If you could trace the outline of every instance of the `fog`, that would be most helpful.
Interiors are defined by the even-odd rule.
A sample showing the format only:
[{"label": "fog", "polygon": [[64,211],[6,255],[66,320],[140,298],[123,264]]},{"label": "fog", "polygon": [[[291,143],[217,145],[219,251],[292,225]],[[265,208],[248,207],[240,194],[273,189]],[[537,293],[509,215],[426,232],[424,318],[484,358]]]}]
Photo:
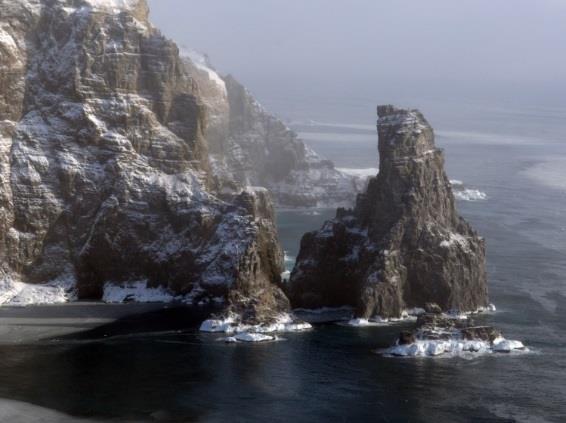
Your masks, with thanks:
[{"label": "fog", "polygon": [[566,94],[566,2],[559,0],[409,0],[403,1],[361,0],[150,0],[152,22],[168,36],[181,44],[207,53],[220,73],[231,73],[244,83],[263,101],[280,112],[290,114],[303,112],[294,105],[299,99],[312,108],[324,107],[333,101],[414,101],[479,102],[490,104],[533,104],[539,107],[564,106]]}]

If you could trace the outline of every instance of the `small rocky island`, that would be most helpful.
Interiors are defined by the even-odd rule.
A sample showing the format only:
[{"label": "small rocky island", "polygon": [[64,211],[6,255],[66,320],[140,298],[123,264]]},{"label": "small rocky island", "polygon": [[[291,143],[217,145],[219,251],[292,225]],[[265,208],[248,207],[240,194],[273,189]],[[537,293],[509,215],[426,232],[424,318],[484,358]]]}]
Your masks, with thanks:
[{"label": "small rocky island", "polygon": [[306,234],[302,239],[300,253],[290,279],[289,294],[294,307],[315,308],[349,305],[355,307],[357,317],[400,317],[403,310],[418,307],[423,308],[426,303],[436,303],[444,310],[472,311],[488,305],[484,242],[463,218],[458,215],[450,183],[444,171],[443,152],[435,146],[433,129],[419,111],[399,109],[392,106],[379,106],[378,110],[379,156],[379,174],[370,181],[366,192],[358,197],[354,210],[339,209],[334,220],[326,222],[321,230]]}]

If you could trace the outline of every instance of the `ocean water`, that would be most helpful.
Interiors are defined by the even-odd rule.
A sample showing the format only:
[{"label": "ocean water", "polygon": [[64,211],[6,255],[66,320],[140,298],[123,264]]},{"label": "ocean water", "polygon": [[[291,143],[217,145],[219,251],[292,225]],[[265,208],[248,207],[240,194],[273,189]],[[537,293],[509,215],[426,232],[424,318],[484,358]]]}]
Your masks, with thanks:
[{"label": "ocean water", "polygon": [[[461,116],[450,106],[421,107],[437,130],[437,144],[445,150],[448,176],[487,194],[486,201],[458,201],[459,210],[487,240],[490,298],[499,311],[480,319],[501,329],[508,338],[522,340],[532,351],[526,355],[481,355],[471,360],[460,358],[394,359],[373,354],[375,349],[389,346],[403,326],[352,328],[325,323],[306,333],[287,334],[284,341],[259,345],[228,345],[218,341],[219,335],[198,333],[197,327],[208,311],[160,305],[109,306],[86,304],[26,309],[0,308],[0,421],[14,422],[105,421],[189,421],[360,422],[566,422],[566,132],[566,110],[467,105]],[[373,117],[361,120],[346,112],[342,120],[292,123],[307,143],[342,167],[356,169],[377,167],[377,145]],[[278,216],[280,236],[291,267],[303,233],[317,228],[335,212],[326,210],[280,210]]]}]

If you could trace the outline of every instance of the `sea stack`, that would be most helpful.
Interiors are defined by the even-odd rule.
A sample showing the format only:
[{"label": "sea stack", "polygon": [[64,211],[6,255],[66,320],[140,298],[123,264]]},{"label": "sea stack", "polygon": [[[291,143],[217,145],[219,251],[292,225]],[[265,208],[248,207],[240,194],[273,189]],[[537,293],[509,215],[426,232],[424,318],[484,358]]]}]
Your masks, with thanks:
[{"label": "sea stack", "polygon": [[379,161],[379,174],[370,180],[366,192],[359,195],[354,210],[338,209],[335,219],[326,222],[320,230],[306,234],[302,239],[300,252],[287,289],[294,307],[313,308],[349,305],[355,307],[355,315],[360,318],[383,317],[399,317],[406,308],[424,308],[426,303],[435,303],[443,310],[472,311],[488,305],[484,241],[456,211],[454,198],[449,180],[445,174],[443,152],[435,146],[433,129],[419,111],[402,109],[387,105],[378,107]]}]

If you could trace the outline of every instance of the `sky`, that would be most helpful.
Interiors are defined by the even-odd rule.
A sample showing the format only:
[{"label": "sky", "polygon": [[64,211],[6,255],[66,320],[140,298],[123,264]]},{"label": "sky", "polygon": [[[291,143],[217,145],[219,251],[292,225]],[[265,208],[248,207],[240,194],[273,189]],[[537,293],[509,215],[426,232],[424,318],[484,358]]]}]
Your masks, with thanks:
[{"label": "sky", "polygon": [[177,43],[207,53],[220,73],[231,73],[251,89],[260,100],[282,109],[299,96],[311,101],[313,107],[326,101],[344,101],[379,97],[382,101],[419,98],[471,101],[504,104],[518,103],[552,107],[566,103],[566,0],[260,0],[149,0],[152,22]]}]

